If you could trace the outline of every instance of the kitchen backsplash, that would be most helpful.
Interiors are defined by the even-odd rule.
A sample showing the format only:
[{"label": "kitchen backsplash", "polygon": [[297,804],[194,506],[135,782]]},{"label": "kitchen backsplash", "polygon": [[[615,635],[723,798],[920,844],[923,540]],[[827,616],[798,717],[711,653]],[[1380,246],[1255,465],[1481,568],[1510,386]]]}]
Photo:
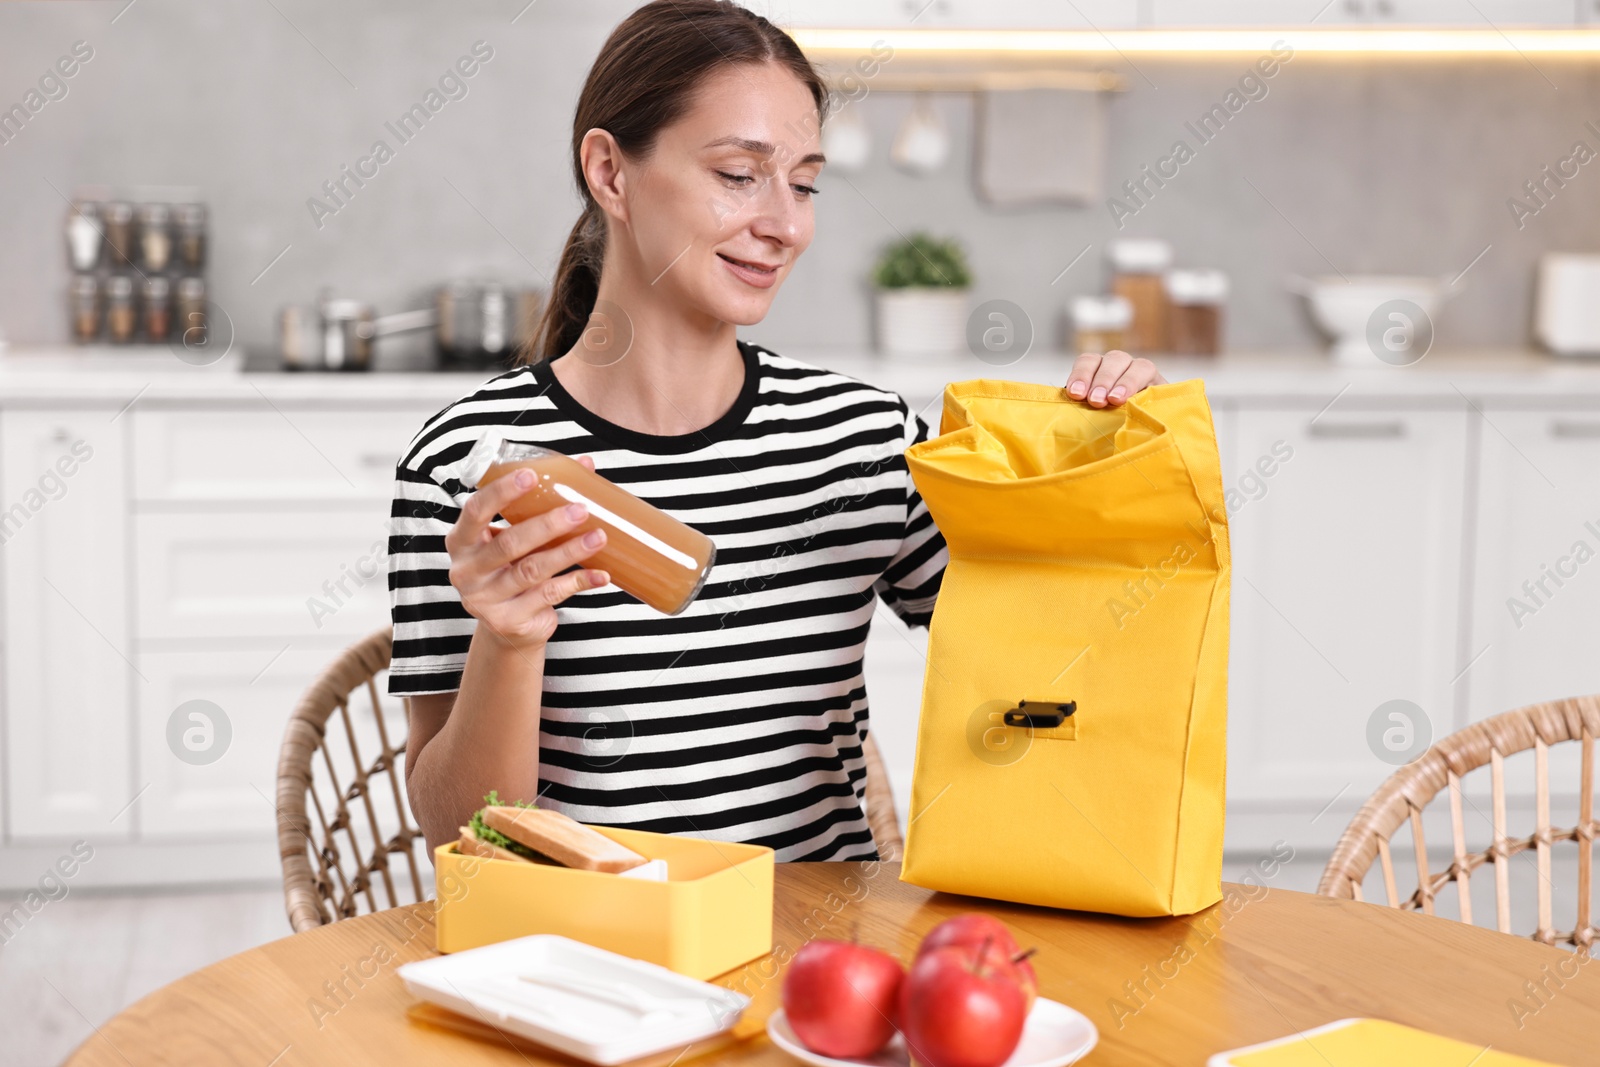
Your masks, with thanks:
[{"label": "kitchen backsplash", "polygon": [[[139,0],[138,4],[8,4],[0,55],[0,164],[5,223],[0,248],[0,329],[11,343],[66,343],[68,275],[61,243],[66,199],[77,185],[185,185],[206,189],[213,247],[207,282],[247,348],[274,349],[277,308],[307,301],[324,284],[387,312],[425,306],[438,282],[465,273],[543,287],[578,208],[567,155],[571,111],[589,64],[608,31],[634,4],[612,0],[345,3]],[[1115,236],[1161,236],[1174,244],[1178,264],[1221,267],[1232,279],[1226,338],[1230,349],[1317,348],[1322,340],[1285,281],[1290,274],[1420,273],[1462,278],[1438,325],[1441,346],[1519,346],[1529,342],[1535,260],[1546,250],[1600,250],[1600,122],[1598,66],[1554,57],[1382,59],[1295,54],[1268,78],[1251,77],[1260,56],[1111,60],[1128,88],[1111,99],[1104,200],[1079,208],[990,209],[972,191],[973,99],[943,94],[933,100],[955,142],[948,166],[930,177],[908,176],[887,163],[887,146],[913,103],[906,93],[870,92],[858,104],[873,136],[873,163],[861,173],[822,173],[816,240],[765,323],[742,331],[780,350],[865,346],[871,336],[868,265],[884,241],[923,228],[964,241],[976,278],[974,301],[1007,298],[1029,311],[1044,345],[1060,345],[1067,300],[1105,286],[1104,244]],[[54,75],[60,58],[77,57],[71,77]]]}]

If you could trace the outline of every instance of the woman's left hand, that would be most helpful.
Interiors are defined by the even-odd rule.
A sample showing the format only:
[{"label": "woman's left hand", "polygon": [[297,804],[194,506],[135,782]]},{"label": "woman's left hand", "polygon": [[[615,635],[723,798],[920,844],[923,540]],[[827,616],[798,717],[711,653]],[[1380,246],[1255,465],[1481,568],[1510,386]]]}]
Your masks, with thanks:
[{"label": "woman's left hand", "polygon": [[1167,382],[1149,359],[1131,357],[1120,349],[1104,353],[1083,353],[1078,356],[1065,388],[1068,396],[1074,399],[1085,400],[1092,407],[1118,406],[1135,393],[1149,386]]}]

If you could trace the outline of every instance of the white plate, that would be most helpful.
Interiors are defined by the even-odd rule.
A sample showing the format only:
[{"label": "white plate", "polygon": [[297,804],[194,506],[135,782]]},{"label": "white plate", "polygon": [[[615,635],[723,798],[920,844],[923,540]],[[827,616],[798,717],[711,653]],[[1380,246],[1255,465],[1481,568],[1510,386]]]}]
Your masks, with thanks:
[{"label": "white plate", "polygon": [[[1086,1016],[1059,1002],[1038,996],[1030,1012],[1019,1045],[1002,1067],[1066,1067],[1077,1062],[1095,1046],[1098,1040],[1098,1030]],[[774,1043],[795,1057],[817,1067],[908,1067],[910,1060],[902,1036],[896,1033],[887,1046],[873,1057],[862,1059],[840,1059],[817,1054],[800,1043],[780,1008],[769,1017],[766,1030]]]},{"label": "white plate", "polygon": [[611,1065],[698,1041],[731,1028],[750,1002],[748,996],[678,974],[655,964],[631,958],[557,935],[533,935],[403,965],[398,972],[411,994],[591,1063]]}]

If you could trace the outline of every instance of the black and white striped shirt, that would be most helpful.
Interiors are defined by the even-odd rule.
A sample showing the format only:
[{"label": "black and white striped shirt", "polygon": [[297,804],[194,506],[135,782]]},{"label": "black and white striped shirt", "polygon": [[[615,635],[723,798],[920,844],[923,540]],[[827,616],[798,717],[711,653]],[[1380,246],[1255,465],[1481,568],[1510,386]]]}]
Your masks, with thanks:
[{"label": "black and white striped shirt", "polygon": [[558,626],[547,648],[542,699],[539,802],[584,822],[769,845],[780,861],[863,859],[877,856],[862,806],[868,709],[862,655],[877,600],[912,625],[927,625],[947,559],[946,546],[912,483],[902,452],[928,436],[928,426],[898,394],[740,341],[746,379],[730,411],[702,431],[676,436],[649,435],[612,424],[579,405],[544,363],[507,371],[426,421],[398,465],[389,549],[394,640],[389,693],[415,694],[458,690],[474,624],[449,581],[444,537],[470,492],[443,468],[460,460],[484,429],[573,455],[590,454],[603,476],[710,536],[717,546],[716,562],[699,597],[680,616],[664,616],[611,585],[578,593],[558,607]]}]

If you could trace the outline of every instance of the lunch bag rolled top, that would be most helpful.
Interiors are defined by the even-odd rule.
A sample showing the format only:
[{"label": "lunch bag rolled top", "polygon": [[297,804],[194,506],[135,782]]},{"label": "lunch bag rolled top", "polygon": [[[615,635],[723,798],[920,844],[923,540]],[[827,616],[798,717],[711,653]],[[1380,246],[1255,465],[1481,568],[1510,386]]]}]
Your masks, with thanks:
[{"label": "lunch bag rolled top", "polygon": [[1094,409],[1066,397],[1060,386],[977,380],[947,385],[939,435],[905,451],[912,478],[949,547],[949,560],[932,618],[901,879],[926,888],[1025,903],[1136,916],[1190,914],[1219,901],[1224,821],[1229,580],[1228,526],[1210,410],[1200,380],[1152,386],[1115,408]]}]

